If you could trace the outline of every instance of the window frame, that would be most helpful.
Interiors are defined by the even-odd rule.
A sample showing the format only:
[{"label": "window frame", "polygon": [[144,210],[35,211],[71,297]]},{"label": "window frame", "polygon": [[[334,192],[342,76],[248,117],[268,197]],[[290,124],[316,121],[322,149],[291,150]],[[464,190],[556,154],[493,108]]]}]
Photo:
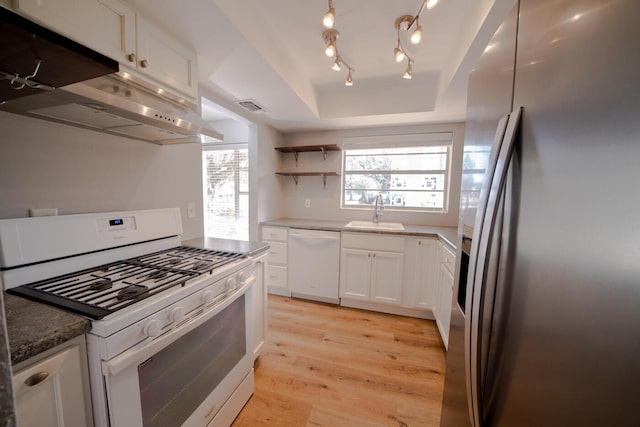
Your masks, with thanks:
[{"label": "window frame", "polygon": [[[371,205],[345,205],[346,183],[349,175],[367,174],[367,171],[353,174],[346,172],[346,164],[349,150],[366,149],[373,149],[440,146],[446,148],[446,166],[444,170],[443,197],[443,209],[413,206],[408,207],[395,205],[385,205],[385,210],[404,212],[419,212],[433,214],[447,214],[449,210],[451,183],[451,173],[453,153],[453,132],[435,132],[429,133],[359,137],[344,138],[341,171],[340,208],[346,210],[371,210]],[[378,174],[382,173],[402,175],[421,174],[441,174],[443,170],[428,170],[386,170],[374,171]]]},{"label": "window frame", "polygon": [[[218,151],[224,151],[247,150],[247,161],[249,158],[249,143],[204,143],[202,146],[202,178],[203,186],[202,190],[203,204],[203,221],[204,235],[207,237],[217,237],[215,236],[207,236],[207,213],[206,211],[208,206],[207,201],[208,175],[207,167],[204,154],[207,152]],[[247,191],[241,191],[240,186],[238,187],[237,196],[246,195],[249,205],[251,204],[250,193],[250,173],[251,173],[249,165],[247,163]],[[250,231],[250,219],[247,215],[246,234],[248,238]],[[240,237],[222,237],[216,236],[219,238],[236,239],[240,239]],[[249,216],[250,206],[247,206],[248,214]]]}]

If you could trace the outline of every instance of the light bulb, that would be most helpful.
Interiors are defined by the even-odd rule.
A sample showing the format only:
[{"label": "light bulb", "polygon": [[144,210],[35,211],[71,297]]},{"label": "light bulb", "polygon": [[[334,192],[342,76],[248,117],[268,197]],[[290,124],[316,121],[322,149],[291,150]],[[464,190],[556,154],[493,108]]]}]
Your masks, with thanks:
[{"label": "light bulb", "polygon": [[397,47],[394,50],[395,59],[397,63],[400,63],[405,58],[405,54],[401,48]]},{"label": "light bulb", "polygon": [[346,86],[351,86],[353,85],[353,81],[352,77],[351,70],[349,70],[345,83]]},{"label": "light bulb", "polygon": [[324,27],[329,29],[333,28],[335,21],[335,11],[333,7],[330,7],[326,14],[323,17],[323,23]]},{"label": "light bulb", "polygon": [[333,57],[335,55],[336,51],[335,46],[333,42],[330,42],[327,46],[325,50],[325,55],[329,57]]},{"label": "light bulb", "polygon": [[341,61],[339,57],[336,57],[336,59],[333,64],[332,67],[332,69],[336,71],[340,71],[341,67]]},{"label": "light bulb", "polygon": [[422,35],[422,29],[420,25],[418,25],[414,32],[411,34],[410,39],[411,43],[416,44],[420,43]]},{"label": "light bulb", "polygon": [[440,0],[428,0],[426,4],[427,9],[431,9],[437,5],[439,1]]},{"label": "light bulb", "polygon": [[410,61],[403,75],[403,78],[407,79],[411,79],[412,77],[412,62]]}]

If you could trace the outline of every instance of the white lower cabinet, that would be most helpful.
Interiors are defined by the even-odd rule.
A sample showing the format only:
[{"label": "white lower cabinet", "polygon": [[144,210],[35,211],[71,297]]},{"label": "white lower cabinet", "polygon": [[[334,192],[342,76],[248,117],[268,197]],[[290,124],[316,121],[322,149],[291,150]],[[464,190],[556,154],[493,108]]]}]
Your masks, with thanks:
[{"label": "white lower cabinet", "polygon": [[267,256],[266,254],[259,257],[255,260],[255,269],[254,273],[255,277],[251,292],[251,306],[253,317],[253,335],[254,349],[253,347],[254,361],[260,354],[263,346],[266,340],[267,332],[267,291],[265,278],[266,270],[265,266]]},{"label": "white lower cabinet", "polygon": [[267,261],[265,279],[268,292],[274,294],[285,296],[291,296],[287,281],[288,273],[288,246],[287,242],[288,238],[288,228],[282,227],[278,227],[264,226],[261,233],[262,241],[269,244],[270,248],[267,257]]},{"label": "white lower cabinet", "polygon": [[38,427],[87,426],[93,425],[92,414],[89,404],[88,372],[86,362],[86,348],[83,335],[40,355],[14,366],[13,385],[15,399],[17,423],[20,427]]},{"label": "white lower cabinet", "polygon": [[452,304],[454,280],[453,274],[455,266],[455,255],[448,246],[439,243],[440,263],[439,263],[437,283],[437,294],[435,312],[436,323],[446,349],[448,346],[448,338],[450,326],[450,321],[452,309]]},{"label": "white lower cabinet", "polygon": [[408,237],[406,240],[406,266],[405,295],[403,301],[404,306],[410,308],[426,309],[430,311],[435,315],[434,311],[436,305],[439,256],[438,255],[438,246],[439,242],[437,238],[421,237]]},{"label": "white lower cabinet", "polygon": [[404,250],[404,237],[386,236],[358,233],[342,233],[342,242],[340,276],[340,297],[344,298],[385,304],[400,305],[402,301]]}]

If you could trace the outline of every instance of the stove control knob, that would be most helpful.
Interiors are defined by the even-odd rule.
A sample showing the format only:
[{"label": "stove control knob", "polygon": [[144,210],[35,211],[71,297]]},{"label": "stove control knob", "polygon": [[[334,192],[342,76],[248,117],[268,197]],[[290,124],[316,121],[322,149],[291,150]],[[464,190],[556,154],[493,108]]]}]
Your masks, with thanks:
[{"label": "stove control knob", "polygon": [[245,279],[246,276],[244,272],[239,272],[237,276],[237,280],[239,283],[243,283]]},{"label": "stove control knob", "polygon": [[214,295],[212,291],[208,290],[207,290],[203,292],[202,297],[202,301],[204,304],[208,304],[212,302],[214,299]]},{"label": "stove control knob", "polygon": [[184,310],[182,307],[175,307],[170,311],[170,316],[171,320],[175,323],[179,323],[180,322],[184,319],[185,315]]},{"label": "stove control knob", "polygon": [[161,332],[162,327],[160,321],[156,319],[151,319],[153,320],[148,321],[144,327],[143,330],[144,334],[148,337],[154,337],[158,336]]},{"label": "stove control knob", "polygon": [[226,282],[226,289],[231,290],[236,288],[237,286],[237,282],[235,278],[233,277],[229,277]]}]

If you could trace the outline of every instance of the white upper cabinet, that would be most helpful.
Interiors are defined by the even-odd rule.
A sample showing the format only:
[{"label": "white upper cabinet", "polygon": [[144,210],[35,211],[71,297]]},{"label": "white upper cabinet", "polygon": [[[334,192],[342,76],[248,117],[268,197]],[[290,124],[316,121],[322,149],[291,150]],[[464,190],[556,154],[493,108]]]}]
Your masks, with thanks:
[{"label": "white upper cabinet", "polygon": [[168,85],[185,94],[193,97],[197,97],[197,57],[195,53],[166,34],[141,16],[137,15],[137,53],[135,68],[140,72]]},{"label": "white upper cabinet", "polygon": [[18,11],[49,28],[92,49],[97,51],[121,63],[127,62],[129,54],[136,52],[136,31],[135,12],[128,6],[120,1],[108,0],[92,0],[88,1],[66,0],[17,0],[15,4]]},{"label": "white upper cabinet", "polygon": [[127,5],[119,0],[16,0],[16,9],[26,16],[55,31],[119,62],[124,70],[152,80],[178,95],[187,97],[192,103],[197,97],[197,56],[195,52],[178,42]]}]

